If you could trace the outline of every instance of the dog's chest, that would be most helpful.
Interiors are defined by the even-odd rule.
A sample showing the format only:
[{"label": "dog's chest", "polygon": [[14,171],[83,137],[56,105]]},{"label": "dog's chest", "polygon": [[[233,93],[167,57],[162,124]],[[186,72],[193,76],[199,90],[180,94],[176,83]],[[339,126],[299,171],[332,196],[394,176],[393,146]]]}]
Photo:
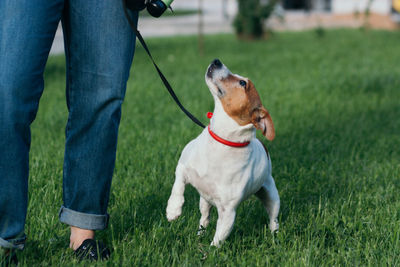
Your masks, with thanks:
[{"label": "dog's chest", "polygon": [[201,135],[189,144],[186,152],[182,155],[184,163],[186,167],[188,182],[194,186],[202,196],[214,202],[215,199],[228,199],[241,200],[256,192],[261,186],[270,173],[271,169],[270,162],[267,157],[264,149],[259,141],[255,139],[246,147],[240,148],[229,147],[216,142],[210,141],[207,135]]}]

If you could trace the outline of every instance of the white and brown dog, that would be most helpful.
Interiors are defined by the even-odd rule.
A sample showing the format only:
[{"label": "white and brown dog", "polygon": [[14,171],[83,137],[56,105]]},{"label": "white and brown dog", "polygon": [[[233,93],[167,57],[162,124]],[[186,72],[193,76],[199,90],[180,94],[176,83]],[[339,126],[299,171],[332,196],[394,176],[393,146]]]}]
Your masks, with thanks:
[{"label": "white and brown dog", "polygon": [[196,188],[200,195],[200,207],[201,215],[199,233],[209,224],[209,214],[211,205],[217,206],[218,218],[216,232],[211,245],[218,246],[226,239],[232,230],[238,205],[247,198],[254,194],[259,198],[269,214],[270,222],[269,228],[273,232],[278,230],[279,226],[277,218],[280,206],[280,200],[274,180],[271,174],[271,162],[268,152],[255,135],[256,128],[261,130],[264,136],[269,140],[273,140],[275,136],[274,127],[269,113],[263,106],[259,96],[252,82],[246,78],[233,74],[216,58],[207,69],[205,80],[215,100],[215,108],[209,125],[197,138],[193,140],[184,148],[176,169],[176,177],[166,211],[168,221],[176,220],[181,214],[182,206],[184,202],[184,186],[189,183]]}]

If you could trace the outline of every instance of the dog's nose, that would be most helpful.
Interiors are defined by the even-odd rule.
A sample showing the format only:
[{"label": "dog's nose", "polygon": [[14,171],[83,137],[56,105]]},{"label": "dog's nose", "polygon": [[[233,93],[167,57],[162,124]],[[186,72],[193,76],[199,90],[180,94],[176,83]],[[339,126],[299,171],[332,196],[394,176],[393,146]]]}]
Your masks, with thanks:
[{"label": "dog's nose", "polygon": [[218,59],[214,59],[212,63],[214,65],[217,67],[221,67],[222,65],[221,61]]}]

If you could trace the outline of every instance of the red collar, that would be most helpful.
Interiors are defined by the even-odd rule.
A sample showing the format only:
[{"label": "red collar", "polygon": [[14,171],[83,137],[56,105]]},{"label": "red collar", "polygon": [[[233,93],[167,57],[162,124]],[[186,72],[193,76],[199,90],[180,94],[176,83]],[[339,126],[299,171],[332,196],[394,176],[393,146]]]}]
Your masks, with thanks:
[{"label": "red collar", "polygon": [[[217,141],[225,145],[233,147],[243,147],[248,146],[250,142],[245,142],[241,143],[237,142],[232,142],[224,139],[215,134],[210,128],[210,125],[208,125],[208,131],[211,136],[212,137]],[[211,118],[213,114],[210,111],[208,114],[207,112],[207,117],[210,118]]]}]

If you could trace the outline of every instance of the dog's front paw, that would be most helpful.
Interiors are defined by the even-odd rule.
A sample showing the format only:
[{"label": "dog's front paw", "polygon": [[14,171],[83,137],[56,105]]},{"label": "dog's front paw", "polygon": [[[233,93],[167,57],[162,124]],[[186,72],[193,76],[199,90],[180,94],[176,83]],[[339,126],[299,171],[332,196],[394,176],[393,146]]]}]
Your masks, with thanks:
[{"label": "dog's front paw", "polygon": [[276,219],[272,221],[270,221],[269,229],[270,228],[271,233],[277,233],[279,229],[279,224],[277,219]]},{"label": "dog's front paw", "polygon": [[170,222],[177,219],[181,214],[181,209],[177,210],[170,210],[167,208],[166,216],[169,222]]},{"label": "dog's front paw", "polygon": [[170,222],[178,218],[181,214],[182,210],[182,206],[184,202],[184,198],[183,197],[179,197],[173,196],[171,194],[170,200],[169,198],[167,207],[166,211],[166,215],[169,222],[170,220]]},{"label": "dog's front paw", "polygon": [[222,243],[222,241],[218,240],[213,240],[211,244],[209,244],[213,247],[220,248]]}]

